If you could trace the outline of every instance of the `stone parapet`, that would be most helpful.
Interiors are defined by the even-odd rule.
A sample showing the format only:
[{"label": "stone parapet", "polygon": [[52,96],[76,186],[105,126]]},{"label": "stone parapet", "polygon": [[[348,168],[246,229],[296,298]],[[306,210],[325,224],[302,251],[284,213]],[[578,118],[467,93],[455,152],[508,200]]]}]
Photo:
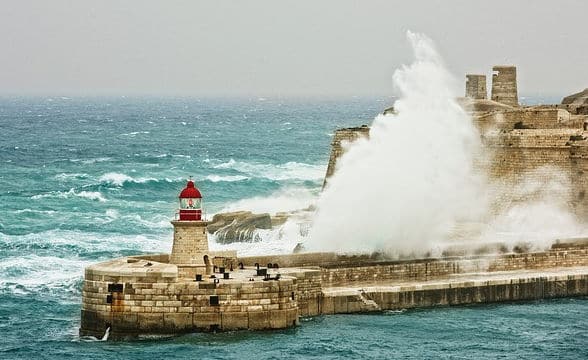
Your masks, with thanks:
[{"label": "stone parapet", "polygon": [[355,266],[331,264],[322,267],[322,287],[329,287],[342,286],[359,283],[368,284],[385,281],[398,281],[431,280],[449,277],[458,274],[481,272],[488,272],[541,269],[546,269],[560,267],[567,267],[588,266],[588,248],[579,248],[563,250],[552,250],[544,252],[500,255],[495,255],[430,259],[395,261],[385,261],[361,264]]},{"label": "stone parapet", "polygon": [[553,271],[529,273],[517,273],[513,272],[496,276],[488,274],[480,274],[476,277],[455,279],[442,282],[412,283],[389,286],[365,286],[361,288],[340,288],[326,289],[321,305],[323,314],[331,314],[364,312],[367,304],[374,302],[378,310],[396,310],[437,306],[448,306],[472,304],[545,299],[552,298],[584,296],[588,295],[588,268]]}]

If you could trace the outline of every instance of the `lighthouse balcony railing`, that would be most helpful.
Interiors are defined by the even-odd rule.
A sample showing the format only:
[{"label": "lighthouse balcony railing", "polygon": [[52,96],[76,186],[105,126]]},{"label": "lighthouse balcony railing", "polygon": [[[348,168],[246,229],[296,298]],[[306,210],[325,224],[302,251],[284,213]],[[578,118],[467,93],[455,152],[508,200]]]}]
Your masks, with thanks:
[{"label": "lighthouse balcony railing", "polygon": [[[174,221],[179,221],[180,219],[180,213],[181,212],[177,211],[175,212],[173,217]],[[203,211],[202,210],[201,217],[200,221],[208,221],[207,216],[207,214]]]}]

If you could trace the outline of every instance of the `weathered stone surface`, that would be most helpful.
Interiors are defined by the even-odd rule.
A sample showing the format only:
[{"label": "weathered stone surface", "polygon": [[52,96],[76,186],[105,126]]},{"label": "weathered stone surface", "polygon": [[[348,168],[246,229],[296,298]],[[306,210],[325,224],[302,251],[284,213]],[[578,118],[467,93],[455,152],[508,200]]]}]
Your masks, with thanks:
[{"label": "weathered stone surface", "polygon": [[270,215],[266,213],[260,214],[255,214],[249,211],[239,211],[237,212],[223,213],[214,215],[213,219],[208,227],[208,233],[215,234],[217,242],[224,243],[251,241],[255,241],[255,230],[262,229],[272,229],[272,219]]},{"label": "weathered stone surface", "polygon": [[588,88],[587,88],[582,91],[568,96],[564,98],[563,99],[561,103],[565,105],[571,105],[569,104],[580,105],[588,105]]},{"label": "weathered stone surface", "polygon": [[492,84],[491,99],[494,101],[502,103],[511,106],[518,106],[518,94],[517,90],[516,67],[514,66],[493,66]]},{"label": "weathered stone surface", "polygon": [[486,77],[485,75],[466,74],[466,92],[465,96],[472,99],[482,99],[482,100],[487,98]]},{"label": "weathered stone surface", "polygon": [[[323,186],[323,189],[326,185],[329,177],[333,175],[335,171],[338,158],[343,154],[346,145],[357,140],[357,139],[369,137],[369,132],[370,128],[366,125],[360,127],[341,129],[336,131],[331,144],[331,153]],[[386,109],[393,112],[394,110]]]}]

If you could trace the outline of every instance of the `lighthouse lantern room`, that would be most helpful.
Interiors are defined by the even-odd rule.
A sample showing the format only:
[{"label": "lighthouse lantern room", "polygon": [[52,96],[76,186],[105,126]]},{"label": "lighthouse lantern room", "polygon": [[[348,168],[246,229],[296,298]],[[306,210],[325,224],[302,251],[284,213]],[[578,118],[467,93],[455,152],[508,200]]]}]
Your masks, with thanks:
[{"label": "lighthouse lantern room", "polygon": [[199,190],[195,186],[194,182],[190,179],[187,183],[186,187],[182,190],[179,196],[180,203],[179,216],[180,221],[202,221],[202,196]]}]

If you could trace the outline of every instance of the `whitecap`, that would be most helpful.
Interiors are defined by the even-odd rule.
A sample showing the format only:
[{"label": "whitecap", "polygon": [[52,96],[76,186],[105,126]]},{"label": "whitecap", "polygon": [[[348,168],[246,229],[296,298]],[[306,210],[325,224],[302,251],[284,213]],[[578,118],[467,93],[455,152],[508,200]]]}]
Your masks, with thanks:
[{"label": "whitecap", "polygon": [[49,214],[53,214],[57,212],[53,210],[40,210],[27,208],[25,209],[20,209],[13,212],[17,214],[26,213],[30,213]]},{"label": "whitecap", "polygon": [[82,161],[83,164],[90,164],[109,161],[112,159],[109,157],[102,157],[98,158],[85,160]]},{"label": "whitecap", "polygon": [[107,201],[101,193],[96,191],[84,191],[76,192],[73,188],[66,192],[60,191],[53,191],[48,193],[40,194],[35,195],[31,196],[31,199],[54,198],[60,198],[64,199],[71,198],[72,196],[84,198],[91,200],[96,200],[100,202],[105,202]]},{"label": "whitecap", "polygon": [[206,180],[208,180],[212,182],[236,182],[246,180],[250,179],[248,178],[250,177],[239,175],[227,176],[213,175],[210,175],[206,176]]},{"label": "whitecap", "polygon": [[232,169],[248,175],[251,177],[264,178],[271,180],[278,181],[296,180],[305,181],[322,181],[327,167],[323,164],[311,164],[295,162],[289,162],[281,164],[265,164],[237,161],[231,159],[228,161],[214,166],[214,168],[221,169]]},{"label": "whitecap", "polygon": [[56,174],[54,178],[61,181],[66,181],[68,180],[82,178],[82,179],[85,178],[89,177],[89,175],[85,173],[61,173],[57,175]]},{"label": "whitecap", "polygon": [[130,176],[123,173],[110,172],[103,175],[97,180],[102,183],[108,183],[119,187],[124,185],[124,183],[138,183],[138,184],[150,182],[160,182],[158,181],[173,182],[177,181],[182,178],[175,179],[169,178],[158,179],[156,178],[147,178],[143,177],[139,178],[134,178]]},{"label": "whitecap", "polygon": [[125,174],[119,173],[111,172],[106,174],[105,174],[99,178],[100,183],[101,182],[110,183],[114,185],[121,186],[122,186],[124,182],[133,182],[134,180],[133,178]]},{"label": "whitecap", "polygon": [[274,214],[278,212],[285,212],[294,211],[307,208],[315,203],[317,196],[317,190],[313,191],[305,188],[292,187],[279,190],[266,196],[259,196],[250,198],[246,198],[229,204],[223,208],[220,212],[228,212],[245,210],[257,213],[267,213]]},{"label": "whitecap", "polygon": [[128,136],[133,137],[139,134],[148,134],[151,132],[147,131],[137,131],[133,132],[120,134],[120,136]]}]

